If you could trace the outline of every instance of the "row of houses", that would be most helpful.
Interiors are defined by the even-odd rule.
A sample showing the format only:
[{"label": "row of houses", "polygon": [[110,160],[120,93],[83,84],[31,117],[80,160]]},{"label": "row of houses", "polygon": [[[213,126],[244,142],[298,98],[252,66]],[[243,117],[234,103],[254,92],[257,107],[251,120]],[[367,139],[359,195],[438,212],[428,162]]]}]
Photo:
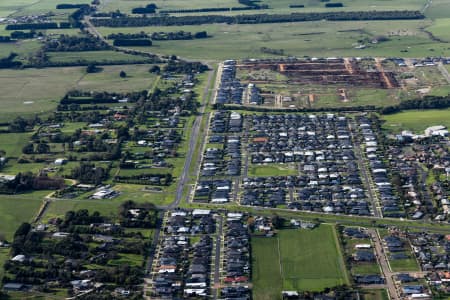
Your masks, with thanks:
[{"label": "row of houses", "polygon": [[420,265],[422,270],[428,272],[427,278],[431,286],[445,293],[450,293],[450,235],[428,233],[426,232],[416,232],[407,234],[412,245],[413,251]]},{"label": "row of houses", "polygon": [[299,176],[248,178],[243,179],[244,193],[240,204],[270,207],[287,204],[288,208],[303,210],[360,215],[368,215],[372,214],[369,203],[362,185],[361,177],[353,147],[352,134],[347,117],[342,115],[327,114],[259,114],[246,116],[246,120],[251,133],[247,146],[247,150],[251,158],[251,163],[269,165],[273,163],[282,164],[295,162],[298,170]]},{"label": "row of houses", "polygon": [[222,111],[216,111],[212,117],[210,121],[210,130],[214,133],[231,133],[242,132],[243,118],[241,114],[236,112]]},{"label": "row of houses", "polygon": [[227,179],[217,179],[213,180],[202,180],[197,183],[196,188],[194,194],[194,202],[201,202],[206,203],[210,202],[212,203],[219,204],[228,203],[231,199],[232,186],[232,182]]},{"label": "row of houses", "polygon": [[239,136],[221,136],[215,135],[209,138],[217,143],[222,143],[223,148],[207,148],[204,153],[200,175],[204,177],[217,176],[236,176],[240,174],[241,170],[241,141]]},{"label": "row of houses", "polygon": [[214,241],[211,235],[215,232],[216,228],[214,216],[210,210],[205,210],[198,209],[194,210],[176,210],[168,212],[164,219],[163,235],[160,239],[156,258],[153,266],[152,289],[152,294],[154,297],[171,299],[176,298],[208,298],[211,294],[211,274],[212,252]]},{"label": "row of houses", "polygon": [[243,84],[236,77],[236,61],[232,60],[228,60],[223,62],[223,64],[220,81],[219,87],[216,96],[216,103],[225,104],[242,104],[243,96],[245,88]]},{"label": "row of houses", "polygon": [[242,213],[227,213],[226,220],[224,238],[223,267],[222,282],[224,283],[225,287],[220,290],[221,297],[228,299],[250,299],[250,290],[247,285],[250,279],[251,272],[250,257],[250,239],[249,232]]},{"label": "row of houses", "polygon": [[372,120],[365,116],[359,116],[357,119],[358,128],[360,133],[360,137],[362,141],[362,147],[364,150],[364,154],[368,161],[372,179],[380,203],[382,207],[381,209],[384,216],[396,217],[400,217],[404,216],[403,209],[399,204],[398,197],[394,194],[391,182],[389,176],[389,171],[384,161],[384,154],[378,144],[378,139],[376,134],[372,128]]}]

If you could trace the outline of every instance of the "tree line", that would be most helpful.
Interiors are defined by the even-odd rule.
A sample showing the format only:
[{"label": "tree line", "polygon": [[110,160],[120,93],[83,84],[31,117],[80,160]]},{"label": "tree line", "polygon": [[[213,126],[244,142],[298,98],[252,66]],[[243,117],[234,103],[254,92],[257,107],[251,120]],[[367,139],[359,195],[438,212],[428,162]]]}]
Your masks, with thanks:
[{"label": "tree line", "polygon": [[64,3],[56,5],[56,9],[76,9],[84,7],[89,7],[89,4],[65,4]]},{"label": "tree line", "polygon": [[399,112],[403,110],[420,109],[433,109],[450,108],[450,95],[447,96],[426,96],[421,99],[413,99],[400,102],[398,105],[384,107],[380,109],[380,114],[393,114]]},{"label": "tree line", "polygon": [[168,32],[155,32],[148,34],[144,32],[134,33],[115,33],[107,35],[107,39],[119,40],[136,39],[148,39],[161,41],[170,40],[185,40],[205,38],[208,37],[208,33],[206,31],[202,31],[194,33],[189,32],[180,30],[182,31]]},{"label": "tree line", "polygon": [[96,37],[89,35],[81,36],[77,36],[61,35],[56,39],[47,39],[43,47],[43,50],[49,52],[60,52],[83,51],[91,51],[110,50],[111,46]]},{"label": "tree line", "polygon": [[157,8],[158,7],[154,4],[152,3],[145,6],[146,7],[141,7],[133,8],[132,11],[133,14],[150,14],[155,13],[155,11]]},{"label": "tree line", "polygon": [[59,28],[58,23],[54,22],[48,22],[44,23],[28,23],[12,24],[8,24],[5,28],[5,30],[40,30],[53,29],[57,29]]},{"label": "tree line", "polygon": [[381,114],[394,114],[404,110],[423,109],[441,109],[450,107],[450,95],[448,96],[425,96],[425,98],[405,100],[396,105],[383,107],[378,107],[371,105],[348,107],[311,108],[290,108],[284,109],[257,107],[248,107],[237,105],[221,104],[217,103],[213,105],[213,109],[238,110],[242,110],[262,112],[314,112],[331,111],[335,112],[356,111],[377,111]]},{"label": "tree line", "polygon": [[245,7],[231,7],[213,8],[209,8],[189,9],[182,9],[164,10],[160,10],[159,12],[160,14],[181,13],[192,13],[213,12],[218,12],[237,11],[254,10],[263,9],[267,9],[270,7],[263,6],[265,7],[259,6],[249,6]]},{"label": "tree line", "polygon": [[319,21],[321,20],[336,21],[375,20],[396,20],[423,19],[424,15],[419,11],[368,11],[346,12],[320,12],[302,13],[280,14],[252,14],[231,16],[219,15],[177,16],[154,16],[150,18],[144,17],[126,17],[110,19],[92,19],[94,26],[117,27],[163,26],[197,25],[219,23],[236,24],[250,24],[271,23],[294,22]]},{"label": "tree line", "polygon": [[152,41],[149,39],[116,39],[113,41],[113,45],[116,46],[152,46]]}]

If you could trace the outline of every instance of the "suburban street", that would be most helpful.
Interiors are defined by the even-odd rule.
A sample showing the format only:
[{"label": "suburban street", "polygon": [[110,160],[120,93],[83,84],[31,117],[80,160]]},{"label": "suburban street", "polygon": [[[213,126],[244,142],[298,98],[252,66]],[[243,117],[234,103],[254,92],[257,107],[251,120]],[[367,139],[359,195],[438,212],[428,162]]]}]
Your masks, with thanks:
[{"label": "suburban street", "polygon": [[389,292],[390,298],[396,300],[400,299],[393,279],[393,275],[394,275],[390,269],[389,265],[388,260],[384,252],[382,242],[377,231],[373,229],[368,230],[368,231],[372,238],[374,242],[376,255],[378,262],[386,281],[387,288]]},{"label": "suburban street", "polygon": [[351,136],[354,143],[354,152],[356,157],[356,161],[362,175],[363,184],[368,194],[369,200],[372,205],[372,209],[375,217],[379,218],[383,217],[381,212],[380,207],[376,193],[372,187],[370,173],[364,159],[364,155],[361,150],[361,146],[358,140],[354,135],[354,130],[356,130],[356,124],[353,122],[349,123]]},{"label": "suburban street", "polygon": [[222,244],[223,228],[223,219],[222,215],[219,215],[218,220],[218,226],[217,231],[215,248],[214,269],[214,283],[212,286],[214,287],[214,291],[213,293],[214,299],[217,299],[219,291],[220,282],[221,260],[221,248]]}]

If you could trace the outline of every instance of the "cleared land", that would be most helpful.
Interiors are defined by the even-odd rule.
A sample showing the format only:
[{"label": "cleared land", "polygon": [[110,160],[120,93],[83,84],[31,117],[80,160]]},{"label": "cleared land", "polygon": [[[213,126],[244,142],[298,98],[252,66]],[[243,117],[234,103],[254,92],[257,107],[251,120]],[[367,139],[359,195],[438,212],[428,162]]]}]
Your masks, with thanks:
[{"label": "cleared land", "polygon": [[250,176],[281,176],[296,175],[298,174],[298,170],[296,169],[295,165],[268,165],[264,166],[256,165],[251,165],[248,172]]},{"label": "cleared land", "polygon": [[450,109],[446,109],[442,110],[412,110],[390,115],[383,115],[382,119],[386,121],[383,126],[383,128],[396,133],[400,132],[403,130],[410,130],[416,133],[423,133],[423,130],[430,126],[438,125],[442,125],[450,127]]},{"label": "cleared land", "polygon": [[325,288],[347,283],[345,267],[336,242],[334,227],[327,225],[323,225],[313,230],[280,230],[275,238],[252,238],[253,271],[254,299],[281,299],[281,290],[300,290],[319,291]]},{"label": "cleared land", "polygon": [[389,297],[387,291],[383,289],[376,289],[372,290],[363,290],[361,294],[362,294],[362,298],[365,300],[389,300]]}]

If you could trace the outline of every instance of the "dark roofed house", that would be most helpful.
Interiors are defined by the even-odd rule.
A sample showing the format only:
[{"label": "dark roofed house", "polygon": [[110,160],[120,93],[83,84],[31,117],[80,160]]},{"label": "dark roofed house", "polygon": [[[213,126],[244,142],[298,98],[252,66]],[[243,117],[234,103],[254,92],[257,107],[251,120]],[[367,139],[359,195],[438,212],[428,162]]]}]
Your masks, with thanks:
[{"label": "dark roofed house", "polygon": [[25,285],[22,283],[6,283],[5,285],[4,283],[3,289],[6,291],[21,291],[25,289]]}]

